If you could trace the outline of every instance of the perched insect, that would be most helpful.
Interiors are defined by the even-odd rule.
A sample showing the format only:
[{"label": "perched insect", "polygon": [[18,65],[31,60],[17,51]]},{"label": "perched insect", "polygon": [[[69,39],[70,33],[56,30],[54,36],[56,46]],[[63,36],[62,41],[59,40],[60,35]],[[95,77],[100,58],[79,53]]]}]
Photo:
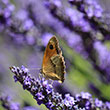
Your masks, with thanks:
[{"label": "perched insect", "polygon": [[60,83],[64,82],[65,67],[65,63],[64,58],[62,55],[62,52],[59,46],[59,44],[57,39],[54,35],[49,41],[45,50],[42,64],[41,72],[44,76],[46,79],[58,80]]}]

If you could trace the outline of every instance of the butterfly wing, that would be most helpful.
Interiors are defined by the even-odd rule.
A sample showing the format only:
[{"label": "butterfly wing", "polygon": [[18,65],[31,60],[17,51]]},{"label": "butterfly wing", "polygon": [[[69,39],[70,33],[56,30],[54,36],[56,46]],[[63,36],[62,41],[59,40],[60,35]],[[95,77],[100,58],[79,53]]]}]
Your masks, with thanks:
[{"label": "butterfly wing", "polygon": [[64,77],[65,69],[64,71],[65,68],[63,56],[62,58],[60,55],[55,55],[57,56],[52,56],[51,59],[53,66],[54,64],[55,71],[55,75],[56,73],[59,78],[61,82],[64,82]]},{"label": "butterfly wing", "polygon": [[57,39],[54,35],[49,41],[47,45],[46,50],[45,49],[42,65],[42,72],[45,76],[47,79],[59,80],[61,82],[65,81],[64,80],[65,66],[64,58],[63,58],[61,50],[59,47],[59,44]]}]

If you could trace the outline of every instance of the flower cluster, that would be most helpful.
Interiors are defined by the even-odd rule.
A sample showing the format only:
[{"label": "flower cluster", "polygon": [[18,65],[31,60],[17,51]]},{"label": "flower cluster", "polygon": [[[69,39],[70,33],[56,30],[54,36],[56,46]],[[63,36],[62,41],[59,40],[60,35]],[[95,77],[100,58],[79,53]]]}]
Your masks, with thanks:
[{"label": "flower cluster", "polygon": [[1,96],[0,99],[0,101],[3,107],[8,110],[20,110],[20,104],[18,103],[11,102],[11,98],[8,96]]},{"label": "flower cluster", "polygon": [[68,1],[72,4],[76,4],[77,8],[82,12],[85,12],[89,18],[95,17],[98,18],[102,17],[103,11],[102,7],[95,1],[89,0],[70,0]]},{"label": "flower cluster", "polygon": [[11,71],[16,75],[14,77],[15,81],[19,81],[23,86],[23,88],[29,91],[33,96],[36,101],[37,99],[37,102],[40,106],[40,104],[45,104],[47,108],[52,109],[56,109],[60,108],[60,109],[64,106],[60,104],[62,104],[62,96],[59,94],[54,92],[53,89],[52,85],[50,84],[42,78],[41,80],[33,78],[28,74],[28,69],[23,66],[22,65],[21,69],[18,67],[12,66],[14,67],[10,67]]},{"label": "flower cluster", "polygon": [[0,100],[2,107],[6,109],[7,110],[37,110],[37,108],[35,107],[29,106],[25,107],[21,107],[19,103],[15,102],[17,103],[11,101],[11,97],[9,96],[2,96],[1,95]]},{"label": "flower cluster", "polygon": [[1,0],[0,3],[0,32],[6,27],[10,25],[11,21],[12,13],[14,10],[14,5],[13,5],[7,0]]},{"label": "flower cluster", "polygon": [[107,110],[109,110],[110,108],[110,102],[103,103],[102,101],[97,98],[95,99],[92,98],[92,95],[87,92],[81,92],[81,94],[76,94],[76,96],[74,97],[70,96],[70,94],[65,94],[65,96],[63,100],[62,95],[57,92],[54,92],[52,85],[48,83],[48,81],[43,78],[39,79],[32,78],[29,73],[28,69],[23,66],[21,68],[13,66],[9,68],[11,69],[11,70],[14,74],[15,83],[17,81],[18,81],[22,84],[23,88],[29,91],[32,95],[39,105],[44,104],[48,109],[53,110],[76,110],[80,109],[93,110],[98,108],[102,110],[102,109]]},{"label": "flower cluster", "polygon": [[[9,0],[4,0],[0,1],[0,32],[4,32],[6,36],[9,36],[12,40],[13,41],[17,43],[18,44],[22,44],[27,43],[29,45],[34,45],[35,43],[35,37],[34,37],[36,33],[33,34],[33,31],[36,32],[35,30],[35,26],[33,25],[33,21],[31,19],[28,15],[28,12],[24,10],[26,9],[22,9],[16,12],[16,14],[14,14],[14,11],[15,7],[11,2],[10,4]],[[22,15],[19,14],[23,13],[22,14]]]}]

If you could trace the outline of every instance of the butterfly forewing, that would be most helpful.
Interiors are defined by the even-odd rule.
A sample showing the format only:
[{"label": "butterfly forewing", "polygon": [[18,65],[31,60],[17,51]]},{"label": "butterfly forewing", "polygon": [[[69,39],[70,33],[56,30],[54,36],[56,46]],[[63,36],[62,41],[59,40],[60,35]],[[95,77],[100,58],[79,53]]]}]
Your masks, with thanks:
[{"label": "butterfly forewing", "polygon": [[65,81],[64,80],[65,66],[64,58],[63,58],[61,50],[59,47],[59,44],[57,39],[54,35],[49,41],[45,50],[42,64],[42,72],[45,76],[47,79],[58,80],[61,82]]}]

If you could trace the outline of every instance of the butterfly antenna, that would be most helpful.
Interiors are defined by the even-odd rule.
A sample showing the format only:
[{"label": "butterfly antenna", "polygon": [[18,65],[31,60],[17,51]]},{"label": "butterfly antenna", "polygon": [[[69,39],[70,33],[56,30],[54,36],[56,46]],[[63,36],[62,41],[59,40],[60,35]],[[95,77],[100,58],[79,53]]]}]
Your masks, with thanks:
[{"label": "butterfly antenna", "polygon": [[27,68],[30,70],[40,70],[42,68]]}]

